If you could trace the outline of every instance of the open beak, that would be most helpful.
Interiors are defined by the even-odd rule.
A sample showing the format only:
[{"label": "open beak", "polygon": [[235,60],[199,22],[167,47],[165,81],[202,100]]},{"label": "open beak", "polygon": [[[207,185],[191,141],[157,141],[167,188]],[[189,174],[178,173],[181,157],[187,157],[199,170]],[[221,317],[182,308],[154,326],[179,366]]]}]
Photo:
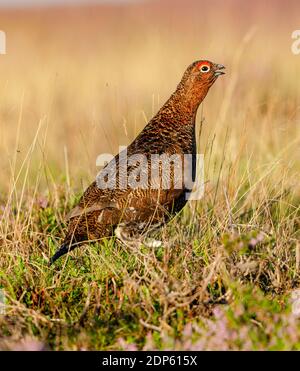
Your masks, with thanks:
[{"label": "open beak", "polygon": [[215,76],[219,76],[225,74],[225,72],[219,70],[225,69],[225,66],[221,64],[216,64],[216,69],[214,73]]}]

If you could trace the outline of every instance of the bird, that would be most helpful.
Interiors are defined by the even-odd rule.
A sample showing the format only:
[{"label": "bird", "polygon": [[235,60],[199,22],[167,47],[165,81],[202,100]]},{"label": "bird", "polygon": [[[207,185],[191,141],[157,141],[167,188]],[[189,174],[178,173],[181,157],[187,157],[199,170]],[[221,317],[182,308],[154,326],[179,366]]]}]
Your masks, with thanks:
[{"label": "bird", "polygon": [[[91,185],[86,189],[78,203],[67,216],[68,226],[66,234],[62,244],[51,258],[49,264],[53,264],[60,257],[79,246],[85,243],[115,236],[121,241],[130,245],[130,241],[137,241],[154,246],[160,246],[161,242],[147,237],[152,231],[156,231],[182,210],[188,200],[187,195],[194,184],[196,172],[196,143],[195,126],[197,110],[213,84],[224,72],[225,66],[206,60],[197,60],[188,66],[174,92],[158,112],[153,117],[130,145],[124,149],[105,165]],[[166,174],[163,164],[160,158],[168,159],[173,158]],[[177,177],[178,171],[189,172],[191,181],[185,182],[185,176]],[[190,161],[185,165],[184,156],[189,156]]]}]

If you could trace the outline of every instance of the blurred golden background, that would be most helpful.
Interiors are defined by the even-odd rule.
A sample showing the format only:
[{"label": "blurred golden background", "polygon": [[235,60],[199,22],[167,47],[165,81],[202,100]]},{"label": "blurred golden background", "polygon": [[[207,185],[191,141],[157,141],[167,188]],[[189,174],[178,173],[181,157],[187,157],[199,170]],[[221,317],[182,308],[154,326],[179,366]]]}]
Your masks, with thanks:
[{"label": "blurred golden background", "polygon": [[[81,180],[86,184],[96,175],[96,157],[103,152],[117,153],[119,145],[128,145],[174,90],[186,67],[195,60],[204,58],[226,65],[228,71],[213,87],[199,112],[198,123],[204,118],[199,153],[211,153],[207,179],[213,182],[218,175],[217,166],[225,161],[224,169],[231,169],[231,180],[242,169],[265,169],[276,165],[273,181],[288,172],[287,181],[295,190],[299,185],[295,177],[299,171],[300,105],[300,57],[291,52],[293,30],[300,28],[299,17],[300,5],[298,1],[258,1],[248,2],[233,0],[188,1],[155,0],[91,5],[0,9],[0,27],[7,35],[7,55],[0,55],[0,188],[3,199],[20,172],[19,180],[26,177],[29,186],[46,167],[57,183],[67,179],[75,188],[81,187]],[[39,188],[45,189],[45,180],[42,174],[39,180]]]}]

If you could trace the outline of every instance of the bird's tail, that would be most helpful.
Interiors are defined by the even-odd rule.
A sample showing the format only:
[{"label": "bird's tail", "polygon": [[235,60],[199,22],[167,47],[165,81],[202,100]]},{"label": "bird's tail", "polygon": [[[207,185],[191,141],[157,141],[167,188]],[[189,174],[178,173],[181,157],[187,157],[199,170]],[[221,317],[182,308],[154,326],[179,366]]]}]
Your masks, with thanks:
[{"label": "bird's tail", "polygon": [[56,260],[62,256],[75,248],[76,247],[71,245],[69,241],[68,242],[64,242],[51,258],[49,262],[49,265],[52,265]]}]

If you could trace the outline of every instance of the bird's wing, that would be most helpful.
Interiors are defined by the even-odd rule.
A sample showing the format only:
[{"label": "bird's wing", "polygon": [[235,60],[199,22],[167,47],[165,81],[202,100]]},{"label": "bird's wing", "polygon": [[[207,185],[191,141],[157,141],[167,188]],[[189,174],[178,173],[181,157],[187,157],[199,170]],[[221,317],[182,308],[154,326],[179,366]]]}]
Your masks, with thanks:
[{"label": "bird's wing", "polygon": [[79,205],[78,205],[71,210],[66,216],[67,220],[84,215],[90,213],[97,211],[101,211],[107,208],[114,208],[118,209],[118,205],[114,202],[105,202],[101,203],[97,203],[87,207],[83,207]]},{"label": "bird's wing", "polygon": [[[99,188],[96,180],[87,188],[78,204],[68,215],[68,220],[77,217],[99,211],[110,210],[114,209],[118,210],[117,215],[123,214],[129,218],[134,217],[141,219],[146,218],[155,210],[167,211],[171,211],[174,201],[181,196],[184,191],[182,186],[177,189],[173,186],[167,190],[162,186],[163,176],[160,172],[156,172],[154,178],[148,161],[142,166],[136,164],[132,164],[127,167],[128,180],[133,173],[138,176],[142,177],[145,172],[148,180],[152,182],[147,184],[148,188],[144,190],[138,186],[135,188],[128,187],[125,189],[119,189],[119,172],[117,167],[116,172],[116,189],[103,189]],[[171,155],[177,152],[176,146],[170,148],[163,153]],[[119,154],[114,159],[118,165]],[[171,176],[173,183],[175,182],[174,172]],[[151,181],[148,177],[151,173]],[[105,167],[103,170],[105,174]],[[104,223],[106,222],[102,219]]]}]

